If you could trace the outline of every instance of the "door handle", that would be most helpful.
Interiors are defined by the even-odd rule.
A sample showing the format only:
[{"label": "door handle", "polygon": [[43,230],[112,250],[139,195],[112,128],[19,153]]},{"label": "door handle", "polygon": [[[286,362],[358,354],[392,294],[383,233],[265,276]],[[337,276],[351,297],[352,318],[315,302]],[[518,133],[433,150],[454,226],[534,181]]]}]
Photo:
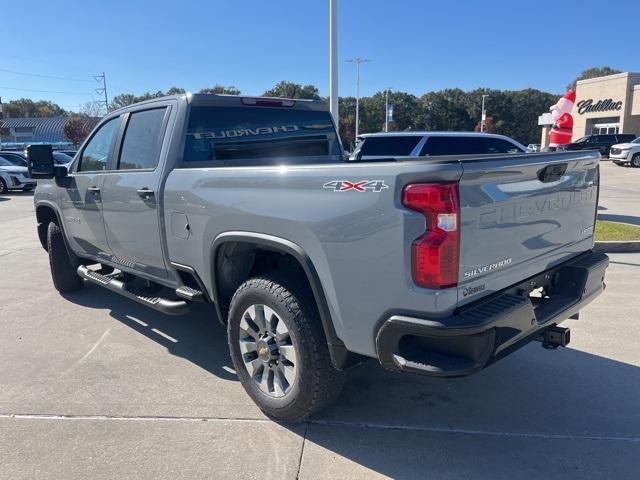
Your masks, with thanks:
[{"label": "door handle", "polygon": [[154,192],[153,190],[146,187],[139,189],[136,190],[137,193],[142,199],[147,200],[153,197],[154,196]]}]

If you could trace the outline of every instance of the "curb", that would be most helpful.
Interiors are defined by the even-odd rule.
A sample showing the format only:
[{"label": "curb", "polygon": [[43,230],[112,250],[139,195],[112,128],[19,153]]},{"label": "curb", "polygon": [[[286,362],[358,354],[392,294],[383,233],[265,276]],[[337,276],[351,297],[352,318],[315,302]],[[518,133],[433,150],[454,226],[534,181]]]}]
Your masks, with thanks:
[{"label": "curb", "polygon": [[[596,241],[595,243],[594,250],[600,251],[606,253],[627,253],[640,252],[640,240],[636,240],[634,241]],[[617,223],[619,224],[640,227],[639,225],[622,222],[617,222],[610,220],[605,220],[613,223]]]},{"label": "curb", "polygon": [[606,253],[625,253],[640,252],[640,241],[596,241],[595,243],[594,250]]}]

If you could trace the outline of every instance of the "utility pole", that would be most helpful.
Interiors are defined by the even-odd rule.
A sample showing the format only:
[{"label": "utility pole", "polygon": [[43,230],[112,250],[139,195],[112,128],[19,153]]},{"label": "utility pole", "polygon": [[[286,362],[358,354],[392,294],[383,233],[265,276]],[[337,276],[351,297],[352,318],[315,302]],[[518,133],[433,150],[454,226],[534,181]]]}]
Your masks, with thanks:
[{"label": "utility pole", "polygon": [[356,112],[355,129],[355,133],[356,141],[359,133],[359,99],[360,93],[359,95],[360,77],[360,65],[363,63],[370,62],[370,60],[357,57],[352,59],[348,59],[347,62],[356,64],[357,75],[356,94]]},{"label": "utility pole", "polygon": [[480,132],[484,132],[486,116],[485,103],[485,98],[489,96],[488,94],[483,94],[482,97],[481,121],[480,128]]},{"label": "utility pole", "polygon": [[392,87],[387,87],[386,91],[385,92],[385,132],[388,132],[389,118],[389,95],[391,88]]},{"label": "utility pole", "polygon": [[330,18],[330,70],[330,109],[336,128],[339,128],[339,107],[338,84],[338,0],[329,0]]},{"label": "utility pole", "polygon": [[109,110],[108,96],[107,94],[106,77],[105,72],[102,72],[102,75],[94,75],[94,79],[98,82],[102,82],[102,87],[95,89],[95,92],[100,95],[104,95],[104,99],[103,101],[105,108],[106,114],[108,114]]}]

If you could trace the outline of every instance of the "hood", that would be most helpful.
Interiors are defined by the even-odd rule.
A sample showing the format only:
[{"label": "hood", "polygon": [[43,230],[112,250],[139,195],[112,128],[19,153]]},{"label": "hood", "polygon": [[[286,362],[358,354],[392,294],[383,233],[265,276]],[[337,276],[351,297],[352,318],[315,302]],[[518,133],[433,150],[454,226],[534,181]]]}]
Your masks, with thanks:
[{"label": "hood", "polygon": [[25,175],[25,177],[28,173],[28,171],[27,167],[13,166],[0,166],[0,170],[4,172],[11,173],[21,173]]},{"label": "hood", "polygon": [[627,149],[636,147],[640,148],[640,144],[634,143],[632,143],[628,142],[630,143],[626,143],[616,144],[611,147],[612,148],[623,149]]}]

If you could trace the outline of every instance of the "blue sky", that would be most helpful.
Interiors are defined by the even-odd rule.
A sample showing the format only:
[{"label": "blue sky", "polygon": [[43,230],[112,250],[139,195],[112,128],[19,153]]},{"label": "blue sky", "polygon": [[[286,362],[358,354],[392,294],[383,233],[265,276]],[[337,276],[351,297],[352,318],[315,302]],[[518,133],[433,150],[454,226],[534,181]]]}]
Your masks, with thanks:
[{"label": "blue sky", "polygon": [[[328,0],[303,0],[113,1],[36,0],[12,3],[10,9],[3,7],[2,38],[0,46],[0,95],[5,101],[21,97],[52,100],[69,109],[97,97],[91,73],[106,71],[110,97],[119,93],[163,90],[175,85],[194,91],[213,84],[234,85],[247,94],[260,94],[281,79],[317,85],[323,95],[328,94]],[[450,87],[516,89],[531,87],[558,93],[581,71],[592,66],[608,65],[626,71],[640,71],[640,1],[565,1],[561,2],[519,1],[340,0],[340,95],[355,94],[355,67],[344,60],[357,55],[373,60],[362,67],[361,95],[369,95],[388,86],[419,95],[428,91]],[[12,73],[5,70],[68,78],[58,79]],[[28,90],[43,90],[68,93],[35,92]]]}]

